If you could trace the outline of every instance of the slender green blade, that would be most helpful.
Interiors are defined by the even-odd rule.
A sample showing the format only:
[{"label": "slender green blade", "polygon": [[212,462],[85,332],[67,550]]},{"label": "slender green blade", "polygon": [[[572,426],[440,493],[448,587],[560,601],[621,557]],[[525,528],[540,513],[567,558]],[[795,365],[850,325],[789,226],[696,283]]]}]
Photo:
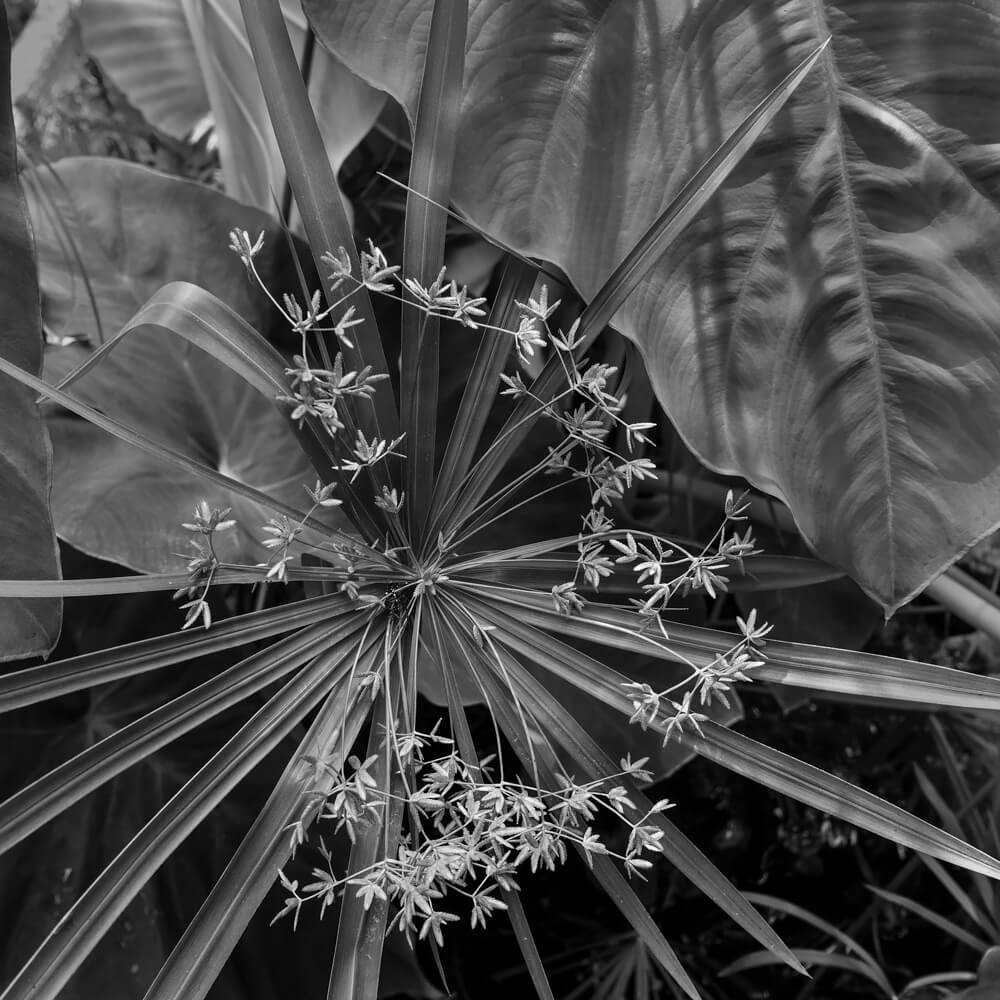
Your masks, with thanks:
[{"label": "slender green blade", "polygon": [[[335,177],[332,171],[278,0],[239,0],[275,135],[295,200],[301,215],[318,273],[325,274],[328,269],[321,256],[344,247],[356,276],[361,274],[360,261]],[[362,287],[351,299],[363,324],[352,328],[354,347],[343,349],[349,368],[359,370],[369,364],[377,375],[389,373],[368,291]],[[374,413],[366,407],[358,408],[358,423],[371,436],[391,439],[396,433],[398,419],[392,393],[380,392],[374,395]]]},{"label": "slender green blade", "polygon": [[[653,804],[631,778],[623,776],[617,780],[624,785],[636,807],[636,819],[646,816],[645,823],[655,825],[665,833],[659,845],[665,858],[745,930],[782,961],[800,972],[804,972],[790,950],[751,903],[751,897],[740,892],[680,829],[661,813],[650,813]],[[545,731],[564,748],[580,771],[589,780],[594,781],[619,771],[619,767],[586,731],[514,657],[508,653],[504,663],[524,702]]]},{"label": "slender green blade", "polygon": [[[162,573],[137,576],[126,576],[62,580],[0,580],[0,597],[11,596],[54,596],[71,597],[171,591],[186,587],[191,583],[189,577],[182,573]],[[211,586],[259,582],[266,578],[266,570],[248,569],[219,570],[212,578]]]},{"label": "slender green blade", "polygon": [[[984,894],[984,908],[978,906],[945,868],[941,863],[930,857],[921,856],[920,860],[926,865],[957,904],[973,922],[985,931],[990,940],[1000,939],[1000,928],[992,915],[995,911],[992,900],[988,894]],[[976,887],[978,888],[980,881],[989,881],[976,876]]]},{"label": "slender green blade", "polygon": [[[310,799],[307,758],[329,756],[329,751],[342,746],[350,749],[371,707],[367,695],[354,680],[371,667],[381,638],[381,630],[377,628],[356,660],[347,650],[341,654],[349,671],[331,691],[272,793],[224,872],[151,985],[144,1000],[203,1000],[240,938],[250,920],[274,885],[277,871],[285,864],[294,849],[288,827],[299,820]],[[310,812],[303,822],[306,826],[315,814]]]},{"label": "slender green blade", "polygon": [[526,300],[531,293],[538,271],[533,265],[508,258],[504,264],[497,293],[491,306],[477,354],[470,372],[434,487],[431,512],[435,519],[451,499],[470,467],[482,437],[499,385],[499,376],[503,371],[513,345],[513,338],[503,331],[515,327],[518,311],[517,302]]},{"label": "slender green blade", "polygon": [[[388,901],[376,899],[366,906],[357,889],[349,887],[343,897],[338,922],[333,961],[327,992],[328,1000],[350,997],[354,1000],[376,1000],[388,911]],[[385,858],[393,856],[403,816],[404,788],[391,743],[380,722],[390,717],[386,712],[386,700],[383,694],[376,702],[366,755],[378,758],[371,771],[378,793],[392,796],[379,815],[357,833],[349,855],[348,872],[367,872]],[[394,717],[398,710],[398,693],[394,690],[389,711]]]},{"label": "slender green blade", "polygon": [[[881,970],[855,958],[817,949],[795,949],[794,954],[802,963],[846,972],[852,972],[869,980],[885,990],[885,977]],[[775,964],[774,957],[765,952],[756,952],[751,955],[745,956],[730,964],[720,972],[720,976],[726,976],[756,968],[764,967]],[[891,1000],[896,1000],[896,993],[889,988],[885,995]]]},{"label": "slender green blade", "polygon": [[[462,759],[474,767],[481,758],[473,740],[467,717],[459,696],[459,685],[452,659],[447,653],[438,615],[432,611],[431,618],[434,639],[432,650],[444,678],[447,696],[450,726],[456,740]],[[506,909],[524,961],[539,1000],[554,1000],[554,996],[529,924],[518,894],[513,890],[500,886],[501,897]]]},{"label": "slender green blade", "polygon": [[[874,795],[816,767],[706,720],[701,723],[701,734],[690,728],[677,737],[683,745],[720,765],[790,797],[909,848],[992,878],[1000,878],[1000,862],[974,847]],[[624,688],[628,677],[480,601],[466,597],[465,604],[487,624],[498,626],[503,644],[629,717],[634,710]],[[666,735],[666,724],[660,719],[650,727]]]},{"label": "slender green blade", "polygon": [[931,909],[905,896],[873,886],[869,886],[870,891],[885,901],[910,912],[925,921],[979,953],[983,953],[990,947],[990,943],[970,933],[960,926]]},{"label": "slender green blade", "polygon": [[288,735],[331,685],[331,669],[343,656],[353,639],[349,638],[336,645],[293,679],[243,726],[236,735],[173,796],[119,854],[61,920],[3,994],[3,1000],[55,1000],[68,980],[146,883],[189,834],[258,763]]},{"label": "slender green blade", "polygon": [[686,733],[682,738],[695,752],[735,772],[799,801],[916,851],[930,855],[973,872],[1000,879],[1000,862],[974,847],[868,792],[818,768],[746,737],[710,723],[703,724],[704,735]]},{"label": "slender green blade", "polygon": [[0,712],[8,711],[84,689],[154,670],[236,646],[256,642],[331,619],[346,610],[351,603],[344,595],[332,595],[249,614],[214,625],[210,631],[186,631],[40,665],[0,676]]},{"label": "slender green blade", "polygon": [[35,781],[0,804],[0,852],[5,851],[53,818],[136,762],[143,759],[202,723],[286,675],[320,652],[330,641],[337,641],[362,627],[353,614],[347,623],[333,628],[324,621],[243,660],[200,685],[99,741]]},{"label": "slender green blade", "polygon": [[596,879],[637,933],[651,954],[687,996],[695,1000],[700,1000],[701,994],[653,919],[621,873],[609,857],[595,854],[591,859],[593,873]]},{"label": "slender green blade", "polygon": [[841,943],[849,951],[854,953],[861,959],[869,963],[874,967],[879,967],[873,955],[850,936],[812,912],[787,900],[761,893],[747,893],[747,898],[756,905],[776,910],[784,914],[794,917],[807,923]]},{"label": "slender green blade", "polygon": [[546,972],[518,893],[504,888],[501,893],[508,912],[514,933],[539,1000],[555,1000]]},{"label": "slender green blade", "polygon": [[[450,575],[488,582],[503,583],[533,590],[547,590],[574,578],[577,559],[571,555],[542,558],[507,558],[506,553],[495,563],[484,557],[473,567],[450,570]],[[748,556],[743,559],[746,575],[728,579],[727,592],[752,592],[763,589],[804,587],[841,578],[843,573],[818,561],[799,557]],[[604,595],[626,594],[640,599],[646,596],[635,579],[616,574],[601,582],[600,593]],[[589,588],[580,586],[585,594]]]},{"label": "slender green blade", "polygon": [[[581,352],[586,350],[639,282],[690,222],[708,203],[813,67],[829,43],[829,38],[780,82],[711,155],[689,180],[662,214],[650,227],[597,293],[580,318],[578,333],[582,340]],[[481,501],[508,460],[521,444],[530,427],[524,416],[537,406],[537,400],[550,400],[564,376],[561,360],[553,356],[531,387],[531,396],[516,407],[492,446],[474,468],[467,488],[451,512],[452,525],[462,524]]]},{"label": "slender green blade", "polygon": [[[519,711],[515,712],[509,678],[501,675],[501,671],[479,647],[474,637],[459,623],[453,620],[452,631],[461,658],[478,664],[477,676],[490,697],[490,705],[501,728],[529,774],[535,771],[549,788],[558,787],[558,758],[544,730],[535,727],[539,736],[529,750],[527,733]],[[579,845],[574,844],[589,863],[595,877],[663,968],[692,1000],[699,1000],[700,994],[656,924],[609,857],[596,854],[588,858]],[[464,641],[457,639],[458,635],[464,635]]]},{"label": "slender green blade", "polygon": [[[443,263],[447,214],[433,203],[447,205],[449,201],[462,91],[468,8],[467,0],[434,0],[414,131],[403,241],[403,274],[427,289],[435,282]],[[439,319],[426,314],[410,293],[403,293],[406,300],[401,313],[401,424],[406,437],[408,518],[415,541],[419,543],[425,529],[434,477],[439,371]]]},{"label": "slender green blade", "polygon": [[[788,686],[937,707],[945,706],[994,711],[1000,709],[1000,680],[950,668],[886,656],[772,640],[765,645],[766,663],[753,669],[751,677]],[[464,591],[485,597],[494,604],[506,608],[521,621],[575,639],[594,642],[609,647],[704,667],[733,648],[736,637],[729,633],[669,622],[669,641],[654,633],[641,634],[634,612],[592,603],[579,615],[567,616],[556,612],[547,594],[486,585],[460,584]]]}]

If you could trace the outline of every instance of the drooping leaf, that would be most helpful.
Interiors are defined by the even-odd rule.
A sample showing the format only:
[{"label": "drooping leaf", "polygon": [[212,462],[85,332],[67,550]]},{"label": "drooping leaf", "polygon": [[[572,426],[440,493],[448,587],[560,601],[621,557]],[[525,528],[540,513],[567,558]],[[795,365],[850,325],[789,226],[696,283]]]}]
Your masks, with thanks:
[{"label": "drooping leaf", "polygon": [[[30,204],[36,227],[45,322],[56,336],[80,334],[96,345],[99,327],[108,336],[116,334],[163,284],[173,280],[198,282],[263,333],[270,332],[277,314],[247,276],[237,256],[227,249],[230,228],[266,233],[265,247],[258,261],[264,280],[277,279],[283,241],[268,217],[207,188],[123,162],[81,158],[62,161],[53,171],[34,174]],[[273,401],[227,367],[162,329],[141,329],[126,338],[103,360],[70,387],[73,395],[150,438],[300,509],[309,504],[302,486],[316,482],[314,473]],[[224,561],[266,562],[261,526],[269,515],[253,502],[230,496],[78,419],[60,412],[49,420],[55,448],[55,515],[57,531],[79,549],[142,571],[171,571],[182,567],[190,533],[181,527],[200,500],[232,508],[238,527],[218,535],[219,555]],[[58,381],[86,359],[87,347],[77,344],[49,350],[45,370],[49,381]],[[87,275],[101,319],[98,327],[77,261],[51,219],[57,212],[73,245],[85,249]]]},{"label": "drooping leaf", "polygon": [[[224,713],[152,755],[63,814],[0,859],[0,980],[5,986],[91,882],[170,797],[214,754],[258,706],[250,703]],[[299,741],[297,736],[263,761],[255,762],[237,788],[174,852],[170,861],[147,884],[60,993],[60,1000],[87,1000],[99,996],[115,1000],[138,1000],[231,858],[249,824]],[[102,686],[100,698],[74,697],[37,706],[4,719],[5,745],[10,751],[0,763],[0,795],[6,795],[89,745],[112,729],[181,692],[228,662],[220,657],[193,657],[155,675]],[[269,902],[255,918],[217,982],[213,996],[221,1000],[281,1000],[289,989],[301,996],[314,996],[325,984],[327,970],[313,959],[328,945],[328,928],[317,920],[302,921],[294,934],[290,922],[268,927],[273,913]],[[95,643],[136,639],[173,624],[177,613],[167,597],[155,608],[126,597],[115,605],[125,611],[115,622],[104,621]],[[67,606],[67,631],[75,633],[80,625],[76,601]],[[50,865],[33,863],[39,856],[54,859]]]},{"label": "drooping leaf", "polygon": [[[232,196],[269,212],[273,205],[272,193],[281,193],[285,174],[249,49],[238,0],[85,0],[79,9],[85,45],[137,108],[144,112],[151,124],[182,138],[210,112],[215,125],[226,190]],[[309,91],[320,114],[320,125],[330,163],[335,173],[374,122],[384,102],[384,95],[368,86],[325,50],[314,52]],[[307,25],[297,0],[283,0],[282,9],[297,52],[303,53]]]},{"label": "drooping leaf", "polygon": [[[846,569],[889,613],[1000,521],[998,434],[1000,267],[992,250],[1000,237],[995,114],[1000,27],[991,10],[971,0],[949,4],[742,0],[730,5],[517,0],[500,6],[481,0],[471,5],[463,112],[452,199],[480,226],[519,250],[559,264],[587,299],[687,178],[768,90],[829,33],[834,37],[818,66],[714,202],[652,272],[617,316],[615,325],[639,344],[658,395],[688,444],[715,470],[742,475],[789,505],[803,534],[824,559]],[[320,39],[361,75],[396,96],[413,115],[431,0],[305,2]]]},{"label": "drooping leaf", "polygon": [[[47,434],[31,391],[0,375],[0,541],[6,578],[60,578],[58,558],[48,505],[51,471],[51,450]],[[0,11],[0,258],[4,263],[0,276],[0,355],[34,373],[40,369],[42,346],[38,288],[30,228],[17,172],[17,156],[10,97],[10,39],[5,10]],[[0,661],[46,653],[54,647],[60,629],[61,601],[51,598],[1,598],[0,603]]]}]

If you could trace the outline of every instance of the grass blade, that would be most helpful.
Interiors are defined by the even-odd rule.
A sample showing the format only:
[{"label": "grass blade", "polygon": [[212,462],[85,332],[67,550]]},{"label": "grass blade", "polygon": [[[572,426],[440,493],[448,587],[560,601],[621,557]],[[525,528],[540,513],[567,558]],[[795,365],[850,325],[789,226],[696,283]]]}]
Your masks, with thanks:
[{"label": "grass blade", "polygon": [[[462,759],[469,763],[478,762],[481,758],[473,740],[466,715],[459,696],[459,685],[452,659],[445,653],[445,646],[437,615],[432,615],[432,626],[435,639],[433,651],[445,682],[450,725],[458,746]],[[555,1000],[544,966],[517,891],[500,886],[501,897],[506,909],[525,964],[539,1000]]]},{"label": "grass blade", "polygon": [[329,688],[331,667],[343,656],[352,640],[348,638],[337,644],[282,689],[151,819],[70,909],[3,994],[3,1000],[54,1000],[72,975],[147,881],[209,812],[281,741]]},{"label": "grass blade", "polygon": [[[980,874],[1000,879],[1000,861],[880,798],[822,770],[707,720],[701,724],[701,734],[689,729],[679,737],[681,743],[698,754],[756,782],[901,845]],[[627,716],[631,716],[634,709],[623,688],[628,678],[607,666],[482,602],[467,598],[466,603],[485,623],[499,626],[501,640],[505,645]],[[659,719],[650,727],[665,734],[665,723]]]},{"label": "grass blade", "polygon": [[[789,901],[763,893],[747,893],[747,898],[756,905],[769,908],[802,921],[830,936],[839,942],[849,951],[854,953],[862,960],[869,963],[873,968],[878,968],[878,964],[872,955],[851,937],[817,915]],[[886,991],[892,993],[887,982],[885,983]]]},{"label": "grass blade", "polygon": [[326,622],[309,628],[243,660],[200,685],[99,741],[13,795],[0,805],[0,852],[5,851],[76,802],[129,767],[221,712],[284,676],[320,652],[330,642],[337,641],[362,628],[353,614],[347,623],[332,629]]},{"label": "grass blade", "polygon": [[[467,0],[434,0],[414,131],[403,241],[403,274],[427,289],[436,281],[443,262],[447,214],[431,203],[449,204],[462,89],[468,10]],[[406,436],[408,517],[415,545],[420,545],[425,529],[434,477],[439,370],[439,319],[426,314],[406,292],[401,317],[401,427]],[[427,198],[416,197],[412,192],[419,192]]]},{"label": "grass blade", "polygon": [[[140,575],[67,580],[0,580],[0,597],[15,596],[35,597],[45,596],[78,597],[82,596],[171,591],[186,587],[191,581],[186,573],[161,573]],[[210,582],[212,586],[259,582],[265,579],[266,571],[248,567],[247,569],[223,570],[217,571]]]},{"label": "grass blade", "polygon": [[[881,970],[855,958],[816,949],[794,949],[794,955],[803,963],[856,974],[870,980],[885,991],[885,977]],[[775,964],[775,958],[766,952],[758,952],[743,957],[732,963],[722,970],[718,975],[726,976],[756,968],[764,967]],[[890,986],[886,991],[886,996],[891,1000],[896,1000],[896,995]]]},{"label": "grass blade", "polygon": [[686,733],[682,739],[692,750],[726,768],[798,801],[867,830],[893,842],[974,872],[1000,879],[1000,861],[974,847],[866,791],[822,770],[751,739],[708,722],[703,725],[704,735]]},{"label": "grass blade", "polygon": [[334,595],[249,614],[214,625],[208,632],[182,632],[27,668],[0,676],[0,712],[8,711],[84,689],[179,663],[191,658],[262,640],[331,619],[352,605],[344,595]]},{"label": "grass blade", "polygon": [[534,286],[537,269],[529,264],[509,259],[504,264],[498,290],[490,310],[476,357],[472,366],[434,487],[431,505],[431,516],[436,518],[468,471],[483,434],[498,387],[499,377],[505,366],[513,345],[513,338],[502,330],[513,328],[518,312],[517,301],[526,301]]},{"label": "grass blade", "polygon": [[[587,350],[602,329],[606,326],[639,282],[690,222],[707,204],[813,67],[829,43],[827,39],[767,95],[694,174],[608,279],[581,315],[578,333],[582,340],[581,352]],[[542,401],[551,399],[564,375],[560,359],[552,357],[531,387],[531,398],[521,402],[505,424],[494,444],[474,467],[465,490],[450,514],[449,527],[462,525],[479,504],[502,469],[524,439],[530,426],[523,418]]]},{"label": "grass blade", "polygon": [[[947,667],[871,654],[772,640],[766,643],[766,664],[753,670],[753,678],[784,685],[934,707],[950,706],[988,711],[1000,709],[1000,680]],[[483,596],[495,605],[508,607],[521,621],[573,638],[674,661],[706,666],[733,647],[735,637],[729,633],[669,622],[669,643],[656,636],[638,634],[633,612],[592,603],[580,615],[564,616],[555,611],[547,594],[462,582],[461,590]]]},{"label": "grass blade", "polygon": [[[360,261],[343,203],[312,108],[278,0],[239,0],[274,132],[305,229],[319,275],[329,270],[322,260],[323,254],[345,248],[356,276],[361,273]],[[353,328],[355,347],[343,349],[348,369],[359,370],[369,364],[377,375],[389,372],[367,290],[362,288],[351,299],[363,324]],[[362,406],[358,411],[358,423],[371,436],[392,439],[399,422],[392,393],[379,392],[374,395],[374,412]]]},{"label": "grass blade", "polygon": [[[984,901],[984,909],[979,907],[944,867],[941,863],[932,858],[921,856],[920,860],[926,865],[957,904],[973,922],[979,925],[984,930],[991,940],[1000,940],[1000,929],[992,916],[994,908],[990,892],[981,893]],[[977,889],[981,881],[991,888],[992,884],[986,878],[976,877]]]},{"label": "grass blade", "polygon": [[539,1000],[555,1000],[537,947],[517,892],[504,888],[502,894],[516,939]]},{"label": "grass blade", "polygon": [[[741,893],[705,855],[662,813],[650,814],[652,803],[633,780],[625,776],[619,779],[636,805],[637,818],[646,816],[645,823],[655,825],[665,833],[660,845],[663,856],[745,930],[779,959],[797,971],[804,973],[791,951],[750,902],[764,898]],[[618,766],[584,729],[512,655],[505,659],[506,670],[514,680],[520,696],[544,731],[563,747],[586,778],[593,781],[618,771]]]},{"label": "grass blade", "polygon": [[[376,1000],[388,911],[388,901],[375,899],[367,908],[359,893],[348,889],[342,898],[333,962],[327,992],[328,1000],[350,997],[354,1000]],[[373,821],[357,834],[350,852],[348,872],[363,872],[394,854],[403,814],[403,784],[389,741],[379,725],[372,724],[365,758],[375,755],[378,759],[370,772],[378,789],[391,792],[391,803],[382,810],[381,818]],[[384,693],[376,702],[373,717],[376,721],[388,711]],[[394,716],[398,710],[399,700],[394,690],[390,712]]]},{"label": "grass blade", "polygon": [[989,943],[971,934],[958,925],[930,909],[904,896],[873,886],[867,886],[871,891],[880,898],[915,915],[979,953],[983,953],[990,947]]},{"label": "grass blade", "polygon": [[[489,698],[498,723],[520,759],[523,767],[528,774],[536,773],[550,789],[558,787],[557,770],[560,763],[543,729],[536,728],[539,737],[530,748],[526,728],[510,706],[519,700],[508,686],[509,681],[494,666],[487,655],[478,646],[474,637],[458,622],[452,619],[453,635],[463,634],[465,638],[459,651],[463,659],[478,664],[477,676]],[[596,854],[590,857],[574,843],[590,866],[595,878],[620,910],[656,960],[691,1000],[699,1000],[700,995],[672,949],[647,911],[609,857]]]},{"label": "grass blade", "polygon": [[359,691],[355,679],[371,667],[383,636],[377,628],[356,659],[347,649],[339,651],[348,674],[339,678],[253,825],[221,877],[157,975],[143,1000],[203,1000],[255,912],[276,882],[276,873],[293,853],[289,827],[299,819],[310,798],[306,779],[310,767],[304,758],[327,755],[328,749],[342,745],[350,748],[371,708],[366,693]]}]

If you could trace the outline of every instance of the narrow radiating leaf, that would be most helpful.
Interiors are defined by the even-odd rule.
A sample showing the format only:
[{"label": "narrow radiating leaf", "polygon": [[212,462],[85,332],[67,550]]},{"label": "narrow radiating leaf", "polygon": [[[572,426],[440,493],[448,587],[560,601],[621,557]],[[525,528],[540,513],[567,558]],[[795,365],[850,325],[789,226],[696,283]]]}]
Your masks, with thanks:
[{"label": "narrow radiating leaf", "polygon": [[35,781],[0,804],[0,851],[4,851],[128,767],[245,698],[265,688],[322,651],[325,646],[360,630],[363,624],[352,614],[345,623],[334,627],[322,621],[249,657],[97,742]]},{"label": "narrow radiating leaf", "polygon": [[809,764],[709,722],[703,725],[704,735],[688,732],[681,739],[700,755],[776,791],[874,833],[900,845],[995,879],[1000,878],[1000,862],[976,848],[864,790]]},{"label": "narrow radiating leaf", "polygon": [[[661,813],[650,814],[652,803],[631,778],[624,776],[617,779],[625,786],[636,805],[636,816],[647,816],[645,822],[656,826],[665,833],[659,845],[665,858],[745,930],[780,959],[801,973],[805,971],[772,927],[751,904],[751,900],[760,901],[763,897],[742,894],[681,830]],[[543,686],[511,656],[505,662],[522,698],[543,729],[564,748],[581,775],[592,781],[618,773],[620,768]]]},{"label": "narrow radiating leaf", "polygon": [[[468,8],[467,0],[434,0],[413,139],[403,241],[403,274],[427,289],[435,282],[443,264],[447,214],[434,204],[448,205],[462,91]],[[434,480],[439,372],[439,319],[426,314],[410,293],[403,293],[406,299],[401,316],[400,408],[402,429],[407,437],[406,485],[408,500],[408,520],[417,545],[422,541]],[[415,197],[414,191],[427,197]]]},{"label": "narrow radiating leaf", "polygon": [[692,1000],[700,1000],[701,994],[653,919],[612,860],[605,855],[595,855],[591,858],[593,874],[598,882],[633,927],[648,950],[661,966]]},{"label": "narrow radiating leaf", "polygon": [[449,505],[457,488],[465,476],[474,458],[486,426],[492,404],[499,387],[499,376],[504,369],[513,345],[513,337],[504,331],[516,328],[518,308],[516,302],[526,301],[534,285],[537,269],[530,264],[508,259],[503,266],[498,288],[482,331],[479,349],[469,374],[436,481],[432,501],[432,515],[436,516]]},{"label": "narrow radiating leaf", "polygon": [[[459,695],[459,685],[454,664],[448,652],[438,614],[431,614],[431,622],[434,638],[433,651],[445,682],[449,713],[449,723],[462,759],[475,768],[482,757],[473,740],[467,717]],[[554,1000],[553,993],[518,893],[501,885],[500,891],[523,959],[539,1000]]]},{"label": "narrow radiating leaf", "polygon": [[[1000,708],[1000,680],[956,669],[880,655],[771,640],[765,645],[766,663],[752,670],[752,678],[797,687],[939,707],[946,706],[985,710]],[[491,601],[505,607],[521,621],[574,638],[670,660],[706,666],[733,648],[737,637],[729,633],[672,622],[667,623],[669,641],[655,633],[640,634],[635,613],[591,602],[580,615],[566,616],[557,612],[548,596],[533,591],[484,585],[462,584],[468,592],[488,595]]]},{"label": "narrow radiating leaf", "polygon": [[[794,949],[794,955],[805,965],[813,965],[835,970],[854,973],[871,981],[884,988],[885,977],[881,970],[855,958],[817,949]],[[775,957],[765,952],[757,952],[737,960],[720,971],[719,976],[726,976],[756,968],[766,967],[775,964]],[[891,1000],[896,1000],[896,993],[889,987],[886,991],[886,996]]]},{"label": "narrow radiating leaf", "polygon": [[351,636],[334,645],[267,702],[196,775],[191,778],[137,834],[60,921],[4,993],[5,1000],[55,1000],[64,985],[143,886],[189,834],[260,761],[285,738],[347,668],[339,665],[355,640]]},{"label": "narrow radiating leaf", "polygon": [[526,967],[539,1000],[555,1000],[553,993],[518,893],[504,888],[501,893]]},{"label": "narrow radiating leaf", "polygon": [[[125,576],[64,580],[0,580],[0,597],[13,596],[49,596],[72,597],[158,592],[178,590],[189,585],[189,577],[182,573],[157,573],[134,576]],[[266,570],[247,567],[243,569],[221,570],[214,574],[211,582],[212,586],[259,582],[265,579]]]},{"label": "narrow radiating leaf", "polygon": [[[508,679],[500,676],[500,670],[481,649],[466,628],[452,617],[451,631],[462,658],[478,664],[477,675],[490,697],[490,703],[498,723],[520,759],[525,771],[530,774],[535,770],[549,788],[558,787],[559,760],[544,731],[536,728],[538,737],[530,748],[526,736],[526,728],[518,717]],[[699,1000],[700,995],[659,928],[609,857],[597,853],[588,858],[580,847],[580,854],[587,860],[596,879],[632,926],[656,960],[692,1000]],[[464,641],[457,638],[464,634]]]},{"label": "narrow radiating leaf", "polygon": [[[332,967],[327,992],[327,1000],[349,997],[353,1000],[376,1000],[388,914],[388,900],[373,899],[367,906],[356,888],[348,887],[342,900],[338,921]],[[366,872],[386,857],[394,857],[402,820],[405,792],[394,751],[383,727],[381,720],[397,716],[400,704],[399,691],[393,690],[388,705],[384,693],[389,682],[386,678],[383,692],[376,701],[365,757],[376,756],[376,761],[370,772],[380,793],[391,795],[378,816],[357,832],[349,854],[348,872]]]},{"label": "narrow radiating leaf", "polygon": [[[882,799],[820,769],[707,720],[701,723],[701,735],[689,725],[677,739],[700,755],[772,789],[905,846],[975,872],[1000,879],[1000,861]],[[631,716],[634,710],[623,686],[629,678],[480,601],[467,598],[467,605],[486,622],[500,627],[503,642],[511,648],[626,715]],[[656,731],[665,732],[665,724],[660,719],[650,724]]]},{"label": "narrow radiating leaf", "polygon": [[935,911],[905,896],[873,886],[867,887],[880,898],[913,914],[979,953],[983,953],[990,947],[990,943],[977,937]]},{"label": "narrow radiating leaf", "polygon": [[[370,709],[369,697],[355,684],[341,680],[332,690],[286,768],[274,790],[224,872],[148,990],[145,1000],[203,1000],[240,938],[249,921],[275,884],[277,871],[285,864],[294,849],[288,826],[303,818],[312,791],[306,781],[309,770],[308,757],[328,757],[341,747],[351,748]],[[372,667],[381,638],[381,628],[376,628],[358,659],[348,652],[344,661],[357,678]],[[311,811],[303,820],[307,826],[315,814]]]},{"label": "narrow radiating leaf", "polygon": [[347,598],[338,594],[251,613],[216,624],[209,630],[186,631],[40,665],[0,676],[0,713],[84,689],[186,661],[191,658],[266,639],[323,621],[330,621],[354,606]]},{"label": "narrow radiating leaf", "polygon": [[[241,0],[242,12],[272,124],[294,197],[300,212],[318,273],[325,275],[330,269],[322,260],[323,254],[344,248],[351,260],[354,276],[361,276],[360,261],[335,177],[329,162],[294,51],[291,45],[278,0]],[[353,348],[343,349],[349,367],[357,371],[369,364],[375,373],[388,373],[388,369],[368,291],[362,287],[350,300],[363,324],[352,328]],[[399,423],[392,392],[376,392],[374,399],[374,415],[368,406],[358,408],[358,422],[370,435],[392,439]]]}]

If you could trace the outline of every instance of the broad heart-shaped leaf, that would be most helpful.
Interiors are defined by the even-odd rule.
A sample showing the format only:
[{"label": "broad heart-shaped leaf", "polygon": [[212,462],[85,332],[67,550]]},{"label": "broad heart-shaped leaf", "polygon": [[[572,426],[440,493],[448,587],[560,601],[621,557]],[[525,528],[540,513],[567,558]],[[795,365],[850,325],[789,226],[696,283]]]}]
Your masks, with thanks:
[{"label": "broad heart-shaped leaf", "polygon": [[[34,174],[28,187],[37,240],[44,320],[56,337],[80,333],[96,344],[100,335],[76,256],[66,249],[71,241],[83,261],[106,339],[115,334],[156,290],[171,280],[195,281],[219,297],[260,331],[267,331],[277,315],[261,292],[253,287],[236,255],[226,248],[232,227],[265,232],[268,257],[259,259],[265,281],[276,275],[284,240],[270,218],[213,190],[120,161],[78,158]],[[275,404],[206,354],[162,330],[143,328],[127,336],[97,367],[72,384],[72,394],[157,441],[208,464],[300,509],[309,502],[302,487],[316,477]],[[55,452],[53,506],[58,534],[83,551],[145,572],[170,571],[183,566],[191,534],[181,527],[201,498],[217,506],[232,506],[238,526],[217,536],[217,551],[222,561],[265,562],[261,527],[270,515],[257,505],[222,492],[64,412],[58,410],[49,421]],[[87,347],[74,345],[48,350],[46,378],[55,382],[87,358]]]},{"label": "broad heart-shaped leaf", "polygon": [[[1000,315],[1000,219],[996,107],[1000,89],[1000,23],[994,3],[852,0],[633,2],[626,0],[472,0],[453,199],[476,223],[517,249],[558,263],[588,300],[693,172],[765,94],[829,34],[833,39],[816,67],[721,192],[639,287],[614,323],[640,346],[658,396],[687,443],[718,472],[738,474],[787,503],[804,535],[824,559],[844,569],[890,613],[1000,521],[1000,348],[996,316]],[[360,75],[398,98],[413,116],[432,0],[304,0],[319,38]]]},{"label": "broad heart-shaped leaf", "polygon": [[[249,47],[238,0],[83,0],[79,13],[86,48],[153,125],[182,138],[210,112],[215,122],[225,188],[231,196],[270,212],[274,206],[272,192],[280,198],[285,175]],[[331,55],[317,46],[311,64],[310,92],[334,173],[373,124],[386,97],[362,81]],[[306,23],[298,0],[282,0],[281,4],[296,52],[304,52]]]},{"label": "broad heart-shaped leaf", "polygon": [[[12,380],[0,376],[0,549],[6,578],[58,578],[60,573],[55,538],[48,508],[51,456],[50,442],[31,392]],[[38,288],[31,236],[23,195],[17,173],[17,156],[10,97],[10,40],[5,9],[0,10],[0,262],[0,355],[34,373],[40,369],[42,346]],[[0,661],[50,652],[56,641],[60,629],[61,602],[56,599],[0,598]]]}]

